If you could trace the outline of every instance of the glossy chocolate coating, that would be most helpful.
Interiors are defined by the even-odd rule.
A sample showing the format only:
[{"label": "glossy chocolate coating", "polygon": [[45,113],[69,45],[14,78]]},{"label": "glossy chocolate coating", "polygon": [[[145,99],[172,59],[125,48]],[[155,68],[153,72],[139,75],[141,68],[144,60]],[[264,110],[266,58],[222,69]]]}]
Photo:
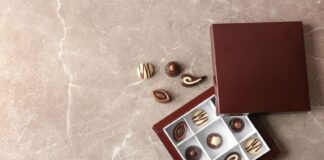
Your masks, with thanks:
[{"label": "glossy chocolate coating", "polygon": [[230,153],[226,156],[224,160],[241,160],[241,155],[238,153],[236,152],[232,152]]},{"label": "glossy chocolate coating", "polygon": [[173,130],[173,137],[176,142],[182,141],[185,137],[187,132],[187,126],[185,122],[183,121],[179,123],[178,123]]},{"label": "glossy chocolate coating", "polygon": [[185,152],[185,156],[187,160],[200,160],[200,159],[202,156],[202,152],[200,148],[196,146],[191,146],[187,148]]},{"label": "glossy chocolate coating", "polygon": [[232,118],[234,119],[230,120],[229,125],[232,131],[235,132],[241,132],[244,128],[245,125],[243,120],[239,118]]},{"label": "glossy chocolate coating", "polygon": [[137,69],[137,73],[140,78],[145,80],[146,79],[147,79],[153,76],[154,72],[154,66],[150,63],[143,63],[139,65]]},{"label": "glossy chocolate coating", "polygon": [[179,64],[177,62],[171,61],[173,62],[169,62],[165,67],[165,73],[170,77],[174,77],[178,76],[181,72],[181,68]]},{"label": "glossy chocolate coating", "polygon": [[189,74],[184,74],[180,76],[181,81],[180,82],[182,86],[187,87],[191,87],[196,85],[203,81],[205,78],[206,80],[206,76],[197,77]]},{"label": "glossy chocolate coating", "polygon": [[168,91],[162,89],[158,89],[153,91],[153,95],[156,101],[160,103],[168,103],[172,101],[172,99]]},{"label": "glossy chocolate coating", "polygon": [[222,144],[222,138],[219,134],[215,133],[212,133],[208,135],[206,142],[209,147],[213,149],[215,149],[219,148]]}]

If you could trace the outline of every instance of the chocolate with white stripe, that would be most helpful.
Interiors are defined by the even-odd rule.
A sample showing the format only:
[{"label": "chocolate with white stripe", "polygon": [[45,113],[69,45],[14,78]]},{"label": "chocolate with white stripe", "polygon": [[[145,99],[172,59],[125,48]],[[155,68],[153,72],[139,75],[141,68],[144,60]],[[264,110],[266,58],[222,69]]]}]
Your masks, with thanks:
[{"label": "chocolate with white stripe", "polygon": [[192,115],[192,120],[197,126],[201,126],[206,124],[208,121],[208,116],[207,112],[201,109],[198,109],[194,111]]},{"label": "chocolate with white stripe", "polygon": [[195,85],[196,85],[201,82],[205,79],[206,79],[206,76],[197,77],[189,74],[184,74],[180,76],[181,80],[180,82],[182,86],[187,87],[191,87]]},{"label": "chocolate with white stripe", "polygon": [[224,160],[241,160],[241,157],[239,153],[235,152],[232,152],[230,153],[226,156]]},{"label": "chocolate with white stripe", "polygon": [[262,145],[262,144],[260,140],[256,138],[251,138],[247,140],[245,146],[245,148],[246,152],[247,152],[254,155],[255,154],[259,153],[260,149],[261,151]]},{"label": "chocolate with white stripe", "polygon": [[152,64],[148,63],[143,63],[139,65],[137,69],[137,73],[140,78],[143,79],[147,79],[153,76],[154,72],[154,66]]}]

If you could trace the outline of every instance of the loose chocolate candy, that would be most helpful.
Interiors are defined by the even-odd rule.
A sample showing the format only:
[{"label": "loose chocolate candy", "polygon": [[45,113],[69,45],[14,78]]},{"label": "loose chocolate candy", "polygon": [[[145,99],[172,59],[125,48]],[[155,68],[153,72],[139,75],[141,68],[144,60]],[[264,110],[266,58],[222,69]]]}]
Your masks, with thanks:
[{"label": "loose chocolate candy", "polygon": [[192,75],[188,74],[184,74],[180,76],[181,80],[181,85],[185,87],[190,87],[195,85],[203,81],[206,77],[207,76],[196,77]]},{"label": "loose chocolate candy", "polygon": [[182,141],[185,138],[187,130],[187,126],[185,122],[181,121],[183,122],[178,123],[173,130],[173,137],[176,142]]},{"label": "loose chocolate candy", "polygon": [[207,144],[210,148],[215,149],[219,148],[222,144],[223,141],[221,136],[218,134],[216,133],[212,133],[207,136],[207,141],[206,139]]},{"label": "loose chocolate candy", "polygon": [[139,65],[137,69],[137,73],[140,78],[143,79],[147,79],[153,76],[154,72],[154,66],[152,64],[148,63],[143,63]]},{"label": "loose chocolate candy", "polygon": [[158,89],[153,91],[153,95],[156,101],[160,103],[168,103],[172,101],[171,97],[168,91],[162,89]]},{"label": "loose chocolate candy", "polygon": [[196,146],[191,146],[187,148],[185,152],[185,156],[187,160],[200,160],[200,159],[202,156],[202,152],[200,148]]},{"label": "loose chocolate candy", "polygon": [[236,152],[232,152],[230,153],[226,156],[224,160],[241,160],[241,155],[238,153]]},{"label": "loose chocolate candy", "polygon": [[208,116],[207,112],[201,109],[198,109],[194,111],[192,115],[192,120],[197,126],[201,126],[206,124],[208,121]]},{"label": "loose chocolate candy", "polygon": [[244,121],[242,119],[238,118],[232,118],[234,119],[230,120],[229,125],[232,131],[235,132],[241,132],[244,128]]},{"label": "loose chocolate candy", "polygon": [[251,138],[247,140],[245,144],[245,148],[246,152],[247,152],[254,155],[257,154],[258,154],[262,147],[262,145],[261,141],[257,138]]},{"label": "loose chocolate candy", "polygon": [[166,66],[165,69],[165,73],[170,77],[174,77],[178,76],[181,72],[181,68],[179,64],[177,62],[171,61],[173,62],[169,62]]}]

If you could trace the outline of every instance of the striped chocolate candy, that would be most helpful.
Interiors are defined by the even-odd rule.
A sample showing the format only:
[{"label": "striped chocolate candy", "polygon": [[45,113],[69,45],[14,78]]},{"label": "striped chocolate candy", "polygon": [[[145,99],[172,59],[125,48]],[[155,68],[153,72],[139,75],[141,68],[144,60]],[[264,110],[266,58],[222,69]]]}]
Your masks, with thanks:
[{"label": "striped chocolate candy", "polygon": [[154,66],[152,64],[148,63],[143,63],[139,65],[137,69],[137,73],[140,78],[143,79],[147,79],[153,76],[154,72]]},{"label": "striped chocolate candy", "polygon": [[208,121],[208,116],[207,112],[201,109],[198,109],[194,111],[192,115],[192,121],[198,126],[205,125]]}]

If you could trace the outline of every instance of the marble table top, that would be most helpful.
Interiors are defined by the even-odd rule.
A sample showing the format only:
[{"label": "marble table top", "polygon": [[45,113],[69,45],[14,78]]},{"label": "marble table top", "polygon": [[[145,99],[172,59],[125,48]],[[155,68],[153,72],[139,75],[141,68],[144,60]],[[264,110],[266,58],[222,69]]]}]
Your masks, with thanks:
[{"label": "marble table top", "polygon": [[[276,158],[280,160],[298,160],[323,159],[324,155],[324,0],[290,0],[284,1],[258,0],[254,1],[242,0],[27,0],[0,0],[0,7],[0,160],[119,160],[134,159],[169,160],[170,156],[152,129],[152,125],[212,85],[212,71],[209,26],[213,23],[281,21],[300,20],[304,22],[304,31],[311,102],[312,108],[311,112],[263,115],[259,117],[270,131],[283,153]],[[204,83],[190,89],[180,86],[178,78],[168,78],[163,72],[164,64],[174,59],[184,65],[184,72],[205,75],[209,77]],[[152,62],[156,67],[156,73],[150,80],[142,81],[136,76],[136,68],[140,62]],[[152,99],[151,90],[164,87],[172,92],[175,99],[171,104],[158,104]]]}]

